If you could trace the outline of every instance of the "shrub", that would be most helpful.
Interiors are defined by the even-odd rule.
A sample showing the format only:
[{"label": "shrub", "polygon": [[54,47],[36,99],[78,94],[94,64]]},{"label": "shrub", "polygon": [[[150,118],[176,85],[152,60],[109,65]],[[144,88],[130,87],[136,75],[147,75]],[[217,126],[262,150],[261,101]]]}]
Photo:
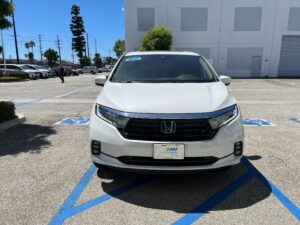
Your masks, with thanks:
[{"label": "shrub", "polygon": [[23,80],[19,77],[0,77],[0,82],[11,82]]},{"label": "shrub", "polygon": [[163,26],[155,26],[146,33],[143,38],[141,42],[141,45],[140,50],[142,51],[146,51],[165,50],[170,50],[172,45],[172,34],[171,30],[168,29]]},{"label": "shrub", "polygon": [[0,101],[0,122],[6,121],[9,120],[14,119],[16,118],[15,111],[15,104],[12,102],[8,102]]}]

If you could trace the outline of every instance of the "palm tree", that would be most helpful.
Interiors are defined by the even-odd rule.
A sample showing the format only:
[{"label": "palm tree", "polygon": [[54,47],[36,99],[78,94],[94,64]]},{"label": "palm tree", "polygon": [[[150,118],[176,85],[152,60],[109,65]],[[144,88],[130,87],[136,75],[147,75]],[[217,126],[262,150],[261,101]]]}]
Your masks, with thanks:
[{"label": "palm tree", "polygon": [[29,54],[30,42],[26,42],[25,45],[25,47],[28,51]]},{"label": "palm tree", "polygon": [[32,54],[33,53],[33,49],[35,46],[35,42],[34,41],[30,41],[29,43],[32,50]]}]

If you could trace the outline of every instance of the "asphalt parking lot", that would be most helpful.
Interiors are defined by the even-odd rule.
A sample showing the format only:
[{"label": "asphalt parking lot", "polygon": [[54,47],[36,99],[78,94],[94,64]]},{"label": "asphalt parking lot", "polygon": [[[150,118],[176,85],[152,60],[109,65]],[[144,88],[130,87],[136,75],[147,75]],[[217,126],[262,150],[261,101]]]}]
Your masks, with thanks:
[{"label": "asphalt parking lot", "polygon": [[[78,77],[66,77],[66,84],[61,84],[58,78],[54,79],[0,84],[0,99],[13,100],[16,104],[18,113],[24,114],[28,120],[24,124],[0,133],[0,224],[155,224],[281,224],[299,224],[300,214],[300,123],[290,118],[300,118],[300,80],[287,80],[281,79],[259,80],[235,79],[229,87],[230,91],[239,101],[245,118],[267,120],[273,126],[246,126],[245,156],[242,163],[225,172],[217,171],[199,174],[169,175],[138,174],[115,171],[99,171],[91,164],[88,136],[88,126],[84,119],[89,117],[92,104],[102,88],[94,85],[94,75],[82,75]],[[82,125],[72,123],[74,116],[83,119]]]}]

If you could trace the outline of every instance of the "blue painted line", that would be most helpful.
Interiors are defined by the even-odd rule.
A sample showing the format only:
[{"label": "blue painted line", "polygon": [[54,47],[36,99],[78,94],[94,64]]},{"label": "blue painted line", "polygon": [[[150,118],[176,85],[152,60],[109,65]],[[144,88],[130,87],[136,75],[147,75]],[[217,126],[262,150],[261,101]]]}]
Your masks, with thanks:
[{"label": "blue painted line", "polygon": [[298,118],[290,118],[290,120],[296,123],[299,123],[300,125],[300,119]]},{"label": "blue painted line", "polygon": [[141,181],[137,181],[130,184],[122,187],[116,190],[111,192],[112,193],[105,194],[101,196],[82,204],[64,212],[62,215],[63,218],[66,219],[84,211],[88,209],[98,205],[107,201],[114,197],[118,196],[131,190],[139,186],[143,185],[146,181],[144,180],[139,180]]},{"label": "blue painted line", "polygon": [[65,210],[72,208],[85,188],[92,177],[96,170],[96,166],[92,165],[90,167],[83,176],[78,183],[69,196],[65,201],[58,211],[54,216],[49,225],[55,225],[62,224],[64,220],[64,219],[63,215]]},{"label": "blue painted line", "polygon": [[292,214],[300,221],[300,209],[291,201],[269,180],[261,173],[257,170],[253,164],[247,159],[243,157],[242,160],[243,164],[248,168],[250,172],[260,180],[275,196],[290,212]]},{"label": "blue painted line", "polygon": [[246,172],[245,174],[241,176],[229,185],[225,187],[225,188],[218,192],[187,214],[172,224],[175,225],[184,225],[191,224],[202,217],[203,216],[207,213],[214,208],[224,200],[231,194],[241,187],[248,181],[252,178],[252,176],[250,172]]}]

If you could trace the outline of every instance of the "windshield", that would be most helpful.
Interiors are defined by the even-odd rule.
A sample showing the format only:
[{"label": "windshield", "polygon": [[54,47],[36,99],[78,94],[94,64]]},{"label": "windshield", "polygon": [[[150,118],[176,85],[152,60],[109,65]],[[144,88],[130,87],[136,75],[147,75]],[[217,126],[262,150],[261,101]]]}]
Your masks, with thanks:
[{"label": "windshield", "polygon": [[19,67],[23,68],[21,69],[28,70],[36,70],[34,69],[36,68],[25,65],[23,65]]},{"label": "windshield", "polygon": [[186,83],[184,82],[195,83],[212,82],[217,81],[215,76],[206,63],[200,56],[178,55],[139,55],[135,56],[125,56],[120,63],[116,70],[111,79],[112,82],[138,82],[161,83],[173,82]]}]

